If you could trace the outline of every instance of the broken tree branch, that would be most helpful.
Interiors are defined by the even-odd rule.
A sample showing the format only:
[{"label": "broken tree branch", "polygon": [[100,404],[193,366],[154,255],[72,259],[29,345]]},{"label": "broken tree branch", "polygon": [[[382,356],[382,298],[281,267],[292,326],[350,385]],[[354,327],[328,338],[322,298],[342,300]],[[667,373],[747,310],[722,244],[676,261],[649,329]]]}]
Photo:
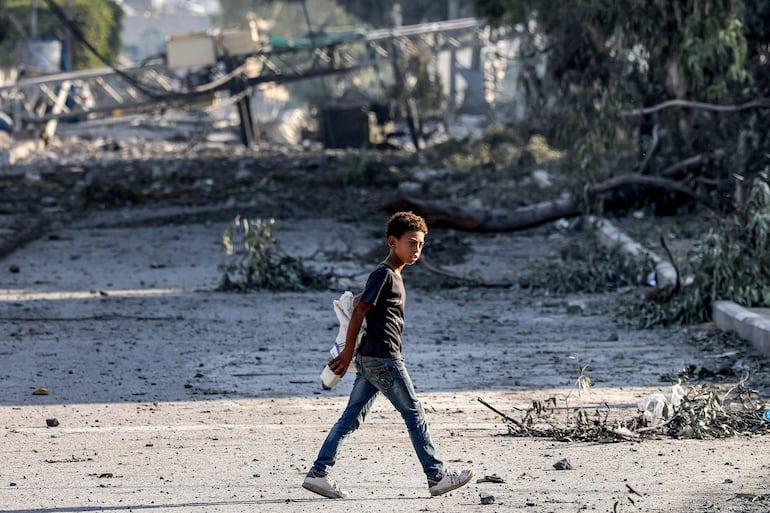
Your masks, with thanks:
[{"label": "broken tree branch", "polygon": [[653,106],[621,112],[621,116],[628,117],[651,114],[668,108],[677,107],[715,111],[716,112],[734,112],[757,108],[770,108],[770,98],[764,98],[762,99],[754,100],[738,105],[721,105],[702,102],[683,100],[679,99],[669,100]]},{"label": "broken tree branch", "polygon": [[[420,200],[406,197],[388,202],[383,205],[384,210],[392,213],[403,210],[410,210],[424,217],[429,225],[455,228],[468,231],[485,232],[499,232],[514,231],[532,227],[561,218],[575,217],[582,213],[578,203],[572,195],[567,194],[555,200],[546,201],[527,206],[511,211],[499,209],[480,209],[468,208],[442,201]],[[681,183],[670,179],[633,173],[614,177],[589,187],[587,191],[588,195],[601,195],[624,185],[641,185],[673,190],[690,197],[713,208],[709,199],[701,196],[694,190]]]},{"label": "broken tree branch", "polygon": [[520,422],[505,414],[491,405],[485,401],[480,397],[476,399],[482,404],[488,408],[508,422],[513,424],[522,430],[527,430]]},{"label": "broken tree branch", "polygon": [[627,174],[614,177],[590,187],[589,192],[595,194],[602,194],[624,185],[644,185],[677,191],[698,201],[706,204],[710,203],[707,199],[702,197],[696,192],[683,184],[674,180],[660,177],[635,174]]},{"label": "broken tree branch", "polygon": [[468,231],[487,232],[502,232],[519,230],[539,225],[550,220],[566,217],[573,217],[580,214],[578,206],[571,196],[566,196],[556,200],[543,202],[528,206],[512,211],[508,211],[500,209],[479,209],[467,208],[441,201],[426,201],[409,198],[402,198],[388,202],[382,206],[386,211],[393,212],[404,210],[411,210],[425,218],[429,225],[451,227]]},{"label": "broken tree branch", "polygon": [[671,165],[661,171],[660,174],[663,176],[669,176],[673,174],[679,170],[702,163],[705,159],[702,154],[698,154]]},{"label": "broken tree branch", "polygon": [[656,287],[661,288],[674,284],[677,280],[678,274],[672,263],[668,262],[664,260],[651,250],[648,250],[617,227],[607,219],[600,219],[589,215],[586,219],[590,225],[596,229],[599,242],[604,246],[611,249],[618,248],[622,253],[634,258],[645,257],[651,260],[655,264]]}]

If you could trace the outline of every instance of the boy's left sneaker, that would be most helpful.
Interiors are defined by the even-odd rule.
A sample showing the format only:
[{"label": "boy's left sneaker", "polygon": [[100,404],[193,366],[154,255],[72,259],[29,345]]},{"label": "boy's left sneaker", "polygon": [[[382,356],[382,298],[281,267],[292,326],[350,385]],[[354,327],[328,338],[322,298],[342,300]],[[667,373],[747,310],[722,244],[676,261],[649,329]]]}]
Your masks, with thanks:
[{"label": "boy's left sneaker", "polygon": [[328,498],[336,499],[339,498],[346,498],[350,495],[346,492],[341,490],[335,481],[334,481],[327,476],[316,476],[312,470],[307,475],[302,485],[302,487],[310,491]]},{"label": "boy's left sneaker", "polygon": [[429,491],[432,497],[444,494],[461,487],[465,485],[475,476],[474,470],[470,469],[459,472],[454,472],[446,471],[441,479],[436,482],[429,480]]}]

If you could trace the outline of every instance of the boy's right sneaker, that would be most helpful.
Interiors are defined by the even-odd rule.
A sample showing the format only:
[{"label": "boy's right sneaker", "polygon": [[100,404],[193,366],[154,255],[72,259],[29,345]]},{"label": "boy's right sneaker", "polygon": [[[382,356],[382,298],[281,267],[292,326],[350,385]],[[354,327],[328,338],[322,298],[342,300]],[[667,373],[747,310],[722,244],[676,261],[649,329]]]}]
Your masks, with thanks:
[{"label": "boy's right sneaker", "polygon": [[443,476],[442,479],[436,482],[429,480],[429,491],[432,496],[436,496],[441,495],[466,485],[475,475],[474,471],[472,469],[459,472],[454,472],[446,471]]},{"label": "boy's right sneaker", "polygon": [[316,476],[312,470],[307,475],[302,485],[302,487],[312,492],[316,493],[325,497],[334,499],[341,498],[347,498],[350,494],[340,489],[336,482],[335,482],[327,476]]}]

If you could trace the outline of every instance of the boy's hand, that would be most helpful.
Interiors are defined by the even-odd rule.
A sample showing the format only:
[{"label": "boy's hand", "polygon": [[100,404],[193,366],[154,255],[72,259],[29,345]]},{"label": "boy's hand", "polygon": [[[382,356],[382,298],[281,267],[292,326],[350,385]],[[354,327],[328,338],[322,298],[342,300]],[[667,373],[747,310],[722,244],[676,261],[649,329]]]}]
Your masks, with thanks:
[{"label": "boy's hand", "polygon": [[348,355],[345,350],[336,357],[331,359],[328,363],[330,369],[337,375],[341,377],[344,376],[347,371],[353,356],[352,353]]}]

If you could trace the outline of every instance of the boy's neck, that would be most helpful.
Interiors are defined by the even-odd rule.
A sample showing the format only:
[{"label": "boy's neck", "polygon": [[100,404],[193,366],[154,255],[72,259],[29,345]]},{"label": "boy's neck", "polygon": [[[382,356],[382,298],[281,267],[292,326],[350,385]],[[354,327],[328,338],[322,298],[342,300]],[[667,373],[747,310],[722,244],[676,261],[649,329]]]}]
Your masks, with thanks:
[{"label": "boy's neck", "polygon": [[384,262],[392,268],[393,268],[396,273],[400,274],[402,270],[406,264],[400,259],[391,251],[388,256]]}]

